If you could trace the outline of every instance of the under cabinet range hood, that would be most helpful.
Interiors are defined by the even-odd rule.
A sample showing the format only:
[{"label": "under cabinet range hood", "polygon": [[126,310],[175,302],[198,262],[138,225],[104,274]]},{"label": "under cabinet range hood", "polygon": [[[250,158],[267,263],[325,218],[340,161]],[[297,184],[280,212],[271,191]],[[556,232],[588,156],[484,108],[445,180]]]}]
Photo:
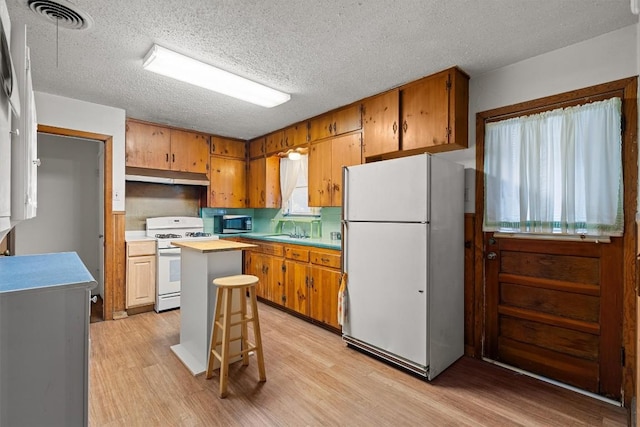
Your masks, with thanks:
[{"label": "under cabinet range hood", "polygon": [[209,186],[209,179],[205,174],[186,172],[169,171],[163,170],[130,167],[126,167],[125,172],[125,181],[132,181],[164,184],[185,185]]}]

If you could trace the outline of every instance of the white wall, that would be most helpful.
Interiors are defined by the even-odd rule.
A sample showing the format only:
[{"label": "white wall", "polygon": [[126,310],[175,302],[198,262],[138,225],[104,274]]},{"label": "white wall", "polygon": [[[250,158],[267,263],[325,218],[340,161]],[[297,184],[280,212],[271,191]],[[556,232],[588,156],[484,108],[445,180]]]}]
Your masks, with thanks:
[{"label": "white wall", "polygon": [[15,254],[19,255],[73,251],[77,252],[91,274],[101,284],[99,249],[99,199],[100,191],[98,155],[102,142],[98,141],[42,134],[38,134],[38,155],[42,163],[38,170],[38,210],[36,218],[20,222],[15,227]]},{"label": "white wall", "polygon": [[[509,65],[471,78],[469,90],[469,149],[443,153],[438,155],[462,164],[467,168],[475,168],[476,163],[475,154],[475,122],[477,113],[488,110],[620,79],[638,75],[640,67],[639,49],[640,37],[637,24],[601,36]],[[469,196],[465,203],[465,212],[474,212],[475,204],[473,175],[467,173],[465,183]]]},{"label": "white wall", "polygon": [[440,154],[445,158],[463,164],[467,167],[475,168],[475,127],[476,113],[513,104],[637,75],[639,70],[638,53],[638,23],[601,36],[509,65],[471,78],[470,82],[469,115],[469,149]]},{"label": "white wall", "polygon": [[112,198],[114,211],[124,211],[125,171],[125,110],[40,92],[35,92],[35,96],[38,124],[102,134],[113,136]]}]

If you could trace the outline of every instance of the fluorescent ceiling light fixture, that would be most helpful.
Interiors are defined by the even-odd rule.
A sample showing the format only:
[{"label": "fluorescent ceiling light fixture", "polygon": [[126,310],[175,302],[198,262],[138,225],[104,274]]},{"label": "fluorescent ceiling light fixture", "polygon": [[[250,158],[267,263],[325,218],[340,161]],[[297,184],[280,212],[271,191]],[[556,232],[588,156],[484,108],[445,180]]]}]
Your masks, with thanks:
[{"label": "fluorescent ceiling light fixture", "polygon": [[265,107],[270,108],[281,104],[290,100],[290,95],[276,90],[188,57],[154,44],[143,60],[143,68],[147,70],[239,99]]}]

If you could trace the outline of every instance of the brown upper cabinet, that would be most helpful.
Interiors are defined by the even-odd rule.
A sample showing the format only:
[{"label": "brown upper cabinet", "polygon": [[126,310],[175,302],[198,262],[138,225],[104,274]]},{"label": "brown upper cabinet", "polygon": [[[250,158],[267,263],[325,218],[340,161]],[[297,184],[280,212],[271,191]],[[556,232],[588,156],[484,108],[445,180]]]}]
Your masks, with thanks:
[{"label": "brown upper cabinet", "polygon": [[276,153],[281,151],[285,148],[284,143],[284,132],[281,130],[268,134],[265,139],[265,151],[267,155]]},{"label": "brown upper cabinet", "polygon": [[242,159],[246,159],[246,150],[247,146],[245,141],[236,139],[211,136],[211,149],[210,153],[213,155],[233,158]]},{"label": "brown upper cabinet", "polygon": [[361,132],[355,132],[315,143],[310,145],[309,156],[308,191],[309,206],[342,206],[342,167],[361,164]]},{"label": "brown upper cabinet", "polygon": [[362,105],[363,127],[363,157],[369,157],[394,152],[399,150],[400,144],[399,120],[400,114],[400,91],[396,89],[365,100]]},{"label": "brown upper cabinet", "polygon": [[330,112],[310,120],[309,125],[309,139],[311,142],[357,130],[362,129],[361,106],[359,103],[351,106]]},{"label": "brown upper cabinet", "polygon": [[280,175],[279,158],[276,156],[262,157],[250,160],[249,165],[247,181],[247,194],[248,198],[247,207],[252,208],[281,208]]},{"label": "brown upper cabinet", "polygon": [[184,131],[136,121],[127,120],[125,148],[126,156],[126,166],[198,173],[208,173],[209,163],[209,136],[200,133]]},{"label": "brown upper cabinet", "polygon": [[248,145],[249,147],[249,158],[254,159],[265,155],[265,143],[266,137],[261,137],[253,140],[249,141]]},{"label": "brown upper cabinet", "polygon": [[401,151],[421,152],[437,152],[468,148],[468,76],[456,66],[398,88],[363,101],[363,154],[365,158]]},{"label": "brown upper cabinet", "polygon": [[309,122],[305,121],[306,122],[301,122],[284,129],[284,144],[285,148],[293,148],[307,143],[309,138]]},{"label": "brown upper cabinet", "polygon": [[210,182],[208,194],[207,206],[221,208],[246,208],[247,178],[246,147],[245,141],[212,136],[211,141],[210,173]]},{"label": "brown upper cabinet", "polygon": [[409,150],[427,147],[427,151],[434,152],[446,151],[468,147],[468,83],[469,77],[458,68],[454,67],[405,86],[401,92],[401,121],[402,135],[401,146],[402,150]]}]

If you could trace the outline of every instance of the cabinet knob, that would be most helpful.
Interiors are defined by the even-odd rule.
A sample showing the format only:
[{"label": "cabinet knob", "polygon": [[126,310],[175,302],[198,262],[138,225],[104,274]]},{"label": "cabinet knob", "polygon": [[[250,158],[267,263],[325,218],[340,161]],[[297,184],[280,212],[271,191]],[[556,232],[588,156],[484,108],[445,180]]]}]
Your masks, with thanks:
[{"label": "cabinet knob", "polygon": [[404,120],[403,125],[403,129],[404,133],[406,133],[408,128],[408,125],[406,120]]},{"label": "cabinet knob", "polygon": [[394,121],[392,126],[393,134],[395,135],[398,129],[398,126],[396,121]]}]

